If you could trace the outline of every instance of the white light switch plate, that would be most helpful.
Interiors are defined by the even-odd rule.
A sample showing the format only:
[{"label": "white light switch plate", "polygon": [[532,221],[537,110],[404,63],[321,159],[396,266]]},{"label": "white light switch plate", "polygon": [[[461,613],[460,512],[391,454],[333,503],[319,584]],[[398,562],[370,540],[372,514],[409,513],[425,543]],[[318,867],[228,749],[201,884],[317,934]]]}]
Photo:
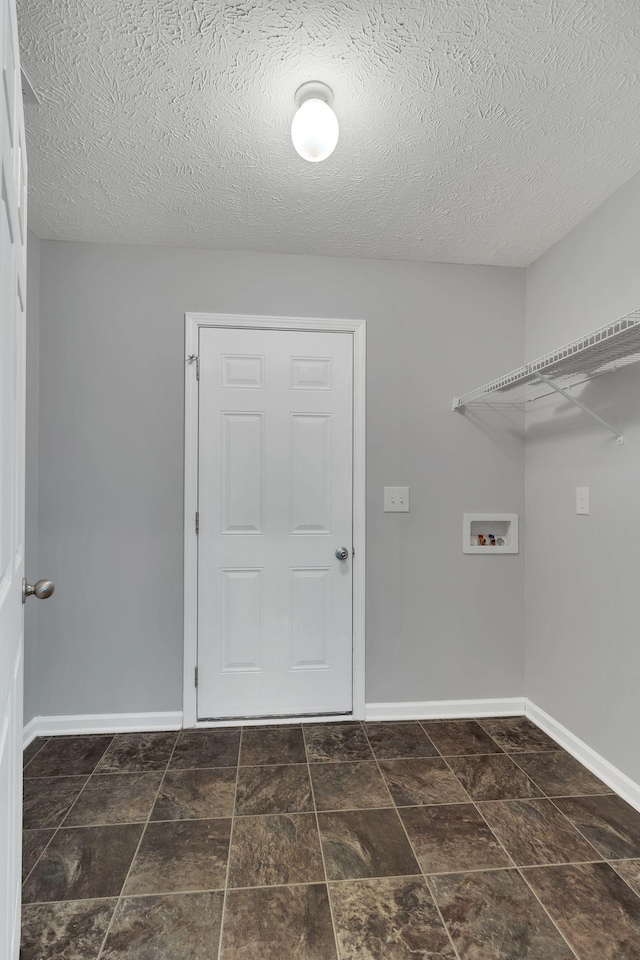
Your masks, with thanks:
[{"label": "white light switch plate", "polygon": [[384,512],[409,512],[409,487],[384,487]]},{"label": "white light switch plate", "polygon": [[590,511],[589,504],[589,487],[576,487],[576,515],[589,515]]}]

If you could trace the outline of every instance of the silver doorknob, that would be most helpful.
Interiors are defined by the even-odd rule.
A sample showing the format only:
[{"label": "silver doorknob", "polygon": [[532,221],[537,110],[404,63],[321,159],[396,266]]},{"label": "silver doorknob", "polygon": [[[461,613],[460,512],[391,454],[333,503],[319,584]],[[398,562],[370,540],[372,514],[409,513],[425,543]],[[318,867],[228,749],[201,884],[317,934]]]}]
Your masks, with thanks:
[{"label": "silver doorknob", "polygon": [[347,559],[349,555],[349,550],[345,547],[340,547],[335,550],[335,555],[337,559],[343,561]]},{"label": "silver doorknob", "polygon": [[51,580],[45,579],[38,580],[34,585],[28,585],[26,579],[23,579],[23,604],[28,596],[34,596],[39,599],[48,599],[54,592],[55,588],[54,584]]}]

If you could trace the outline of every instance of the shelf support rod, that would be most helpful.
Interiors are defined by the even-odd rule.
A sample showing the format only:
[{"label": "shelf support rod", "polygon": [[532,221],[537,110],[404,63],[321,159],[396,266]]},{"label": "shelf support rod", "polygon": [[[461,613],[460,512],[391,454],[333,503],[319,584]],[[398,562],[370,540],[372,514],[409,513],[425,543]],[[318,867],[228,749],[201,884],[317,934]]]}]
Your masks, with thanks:
[{"label": "shelf support rod", "polygon": [[580,401],[565,390],[559,387],[543,374],[536,372],[535,376],[547,386],[562,396],[571,403],[578,407],[592,419],[614,434],[619,445],[624,444],[624,436],[620,433],[602,418],[587,407]]}]

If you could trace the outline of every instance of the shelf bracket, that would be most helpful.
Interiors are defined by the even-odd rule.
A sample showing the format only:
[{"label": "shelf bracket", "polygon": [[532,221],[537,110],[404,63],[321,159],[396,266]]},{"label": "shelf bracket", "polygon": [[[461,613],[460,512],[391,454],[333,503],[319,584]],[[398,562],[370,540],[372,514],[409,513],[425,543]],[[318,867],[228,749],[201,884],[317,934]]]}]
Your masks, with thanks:
[{"label": "shelf bracket", "polygon": [[620,433],[602,418],[569,393],[552,382],[549,378],[536,371],[535,375],[537,379],[562,396],[571,403],[579,408],[591,418],[609,431],[614,434],[619,445],[624,444],[624,436]]}]

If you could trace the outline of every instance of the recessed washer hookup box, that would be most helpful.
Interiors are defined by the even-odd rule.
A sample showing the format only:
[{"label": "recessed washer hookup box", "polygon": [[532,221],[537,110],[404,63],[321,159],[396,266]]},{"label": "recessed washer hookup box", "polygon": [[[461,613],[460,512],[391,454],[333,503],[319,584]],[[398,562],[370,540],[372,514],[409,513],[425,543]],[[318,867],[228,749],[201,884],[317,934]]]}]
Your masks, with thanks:
[{"label": "recessed washer hookup box", "polygon": [[508,554],[517,554],[519,550],[518,539],[518,514],[497,513],[473,514],[463,514],[463,553],[468,554],[485,554],[489,555]]}]

